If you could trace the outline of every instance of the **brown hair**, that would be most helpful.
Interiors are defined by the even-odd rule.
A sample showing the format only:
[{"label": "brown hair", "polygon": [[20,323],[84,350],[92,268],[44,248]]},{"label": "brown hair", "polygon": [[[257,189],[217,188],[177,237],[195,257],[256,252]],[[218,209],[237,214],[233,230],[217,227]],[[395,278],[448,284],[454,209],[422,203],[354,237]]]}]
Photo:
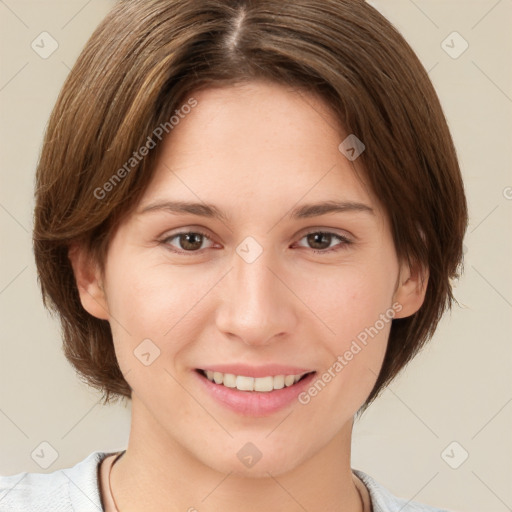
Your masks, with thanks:
[{"label": "brown hair", "polygon": [[82,242],[102,267],[110,237],[118,222],[137,204],[150,181],[160,145],[139,160],[131,160],[161,125],[171,130],[169,120],[191,92],[210,86],[232,85],[253,79],[265,79],[305,90],[324,98],[348,133],[354,133],[367,147],[358,160],[367,182],[388,214],[398,258],[427,267],[429,276],[425,300],[419,311],[410,317],[393,320],[383,366],[364,409],[431,338],[442,315],[454,302],[450,279],[458,277],[462,261],[462,243],[467,223],[467,206],[456,153],[440,103],[423,66],[401,35],[378,11],[361,0],[203,0],[134,0],[118,2],[92,35],[67,78],[49,121],[36,174],[34,245],[35,257],[45,305],[61,317],[65,355],[84,380],[104,392],[104,402],[132,394],[117,364],[109,322],[93,317],[82,308],[67,250],[72,242]]}]

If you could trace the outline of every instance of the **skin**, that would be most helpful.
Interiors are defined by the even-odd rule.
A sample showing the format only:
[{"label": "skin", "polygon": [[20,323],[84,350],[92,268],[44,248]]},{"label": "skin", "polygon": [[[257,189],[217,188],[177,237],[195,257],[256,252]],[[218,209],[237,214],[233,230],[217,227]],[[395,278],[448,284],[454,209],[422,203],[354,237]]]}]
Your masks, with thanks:
[{"label": "skin", "polygon": [[[110,321],[119,366],[132,389],[132,426],[126,454],[114,465],[111,477],[113,493],[119,510],[212,511],[267,511],[359,511],[363,509],[350,468],[350,455],[353,417],[369,395],[381,367],[389,334],[390,322],[306,406],[294,401],[289,407],[265,417],[245,417],[222,406],[204,392],[192,370],[210,364],[240,362],[255,365],[282,363],[325,372],[358,335],[398,301],[402,310],[394,317],[406,317],[417,311],[423,302],[428,275],[398,262],[388,220],[376,196],[357,178],[353,164],[337,148],[346,136],[326,104],[314,96],[275,84],[256,81],[241,86],[209,89],[191,94],[199,103],[165,139],[153,180],[135,211],[126,218],[112,237],[103,274],[79,246],[69,250],[83,305],[91,315]],[[230,218],[226,221],[189,214],[175,214],[162,210],[140,213],[145,206],[168,199],[212,203]],[[329,200],[346,200],[370,205],[374,212],[348,211],[295,220],[286,217],[295,206]],[[143,365],[132,352],[147,337],[162,351],[150,366]],[[256,239],[263,251],[257,260],[248,264],[235,250],[248,235]],[[252,468],[243,466],[236,454],[247,442],[255,444],[263,456]],[[174,234],[179,231],[195,232],[199,229],[209,234],[194,252]],[[316,243],[305,235],[320,231],[346,236],[353,243],[345,244],[334,236]]]}]

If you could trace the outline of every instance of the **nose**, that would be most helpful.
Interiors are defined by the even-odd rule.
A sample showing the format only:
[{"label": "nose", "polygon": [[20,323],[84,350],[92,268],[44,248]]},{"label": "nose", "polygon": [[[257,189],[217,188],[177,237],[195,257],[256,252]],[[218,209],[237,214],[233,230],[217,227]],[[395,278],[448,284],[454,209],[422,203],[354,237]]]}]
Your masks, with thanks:
[{"label": "nose", "polygon": [[269,250],[263,250],[262,254],[254,261],[249,263],[237,254],[234,254],[232,262],[233,267],[224,280],[220,294],[220,304],[216,311],[216,320],[217,328],[227,336],[232,338],[236,338],[248,345],[266,345],[271,343],[284,335],[292,333],[297,323],[300,302],[287,286],[287,276]]}]

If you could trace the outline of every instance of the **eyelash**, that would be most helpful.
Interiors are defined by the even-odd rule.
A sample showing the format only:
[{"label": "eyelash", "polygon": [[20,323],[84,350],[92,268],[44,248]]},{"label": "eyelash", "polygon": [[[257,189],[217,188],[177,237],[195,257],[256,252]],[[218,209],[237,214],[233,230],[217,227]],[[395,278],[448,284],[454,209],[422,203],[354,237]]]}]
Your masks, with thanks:
[{"label": "eyelash", "polygon": [[[331,235],[342,243],[337,247],[333,247],[323,250],[311,249],[314,253],[323,255],[342,250],[353,243],[353,242],[346,237],[333,232],[325,231],[311,231],[304,234],[300,239],[301,240],[309,235],[314,234]],[[183,231],[172,234],[162,239],[161,242],[173,252],[177,254],[181,254],[191,256],[200,252],[201,251],[191,251],[177,250],[168,243],[169,241],[182,235],[191,234],[198,234],[211,241],[209,235],[202,231],[198,230],[192,230],[188,231]]]}]

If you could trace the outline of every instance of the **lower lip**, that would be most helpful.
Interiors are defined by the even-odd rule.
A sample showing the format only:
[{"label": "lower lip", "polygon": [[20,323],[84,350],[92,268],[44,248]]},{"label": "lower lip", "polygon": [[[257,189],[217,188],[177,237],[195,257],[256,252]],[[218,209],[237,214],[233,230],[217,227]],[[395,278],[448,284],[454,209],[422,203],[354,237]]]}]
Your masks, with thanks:
[{"label": "lower lip", "polygon": [[315,377],[316,372],[312,373],[308,375],[300,381],[291,386],[269,392],[241,391],[236,388],[230,388],[223,385],[212,382],[203,375],[197,371],[193,372],[200,381],[206,390],[216,401],[239,414],[246,416],[266,416],[276,412],[291,404],[297,397],[302,392],[307,388]]}]

